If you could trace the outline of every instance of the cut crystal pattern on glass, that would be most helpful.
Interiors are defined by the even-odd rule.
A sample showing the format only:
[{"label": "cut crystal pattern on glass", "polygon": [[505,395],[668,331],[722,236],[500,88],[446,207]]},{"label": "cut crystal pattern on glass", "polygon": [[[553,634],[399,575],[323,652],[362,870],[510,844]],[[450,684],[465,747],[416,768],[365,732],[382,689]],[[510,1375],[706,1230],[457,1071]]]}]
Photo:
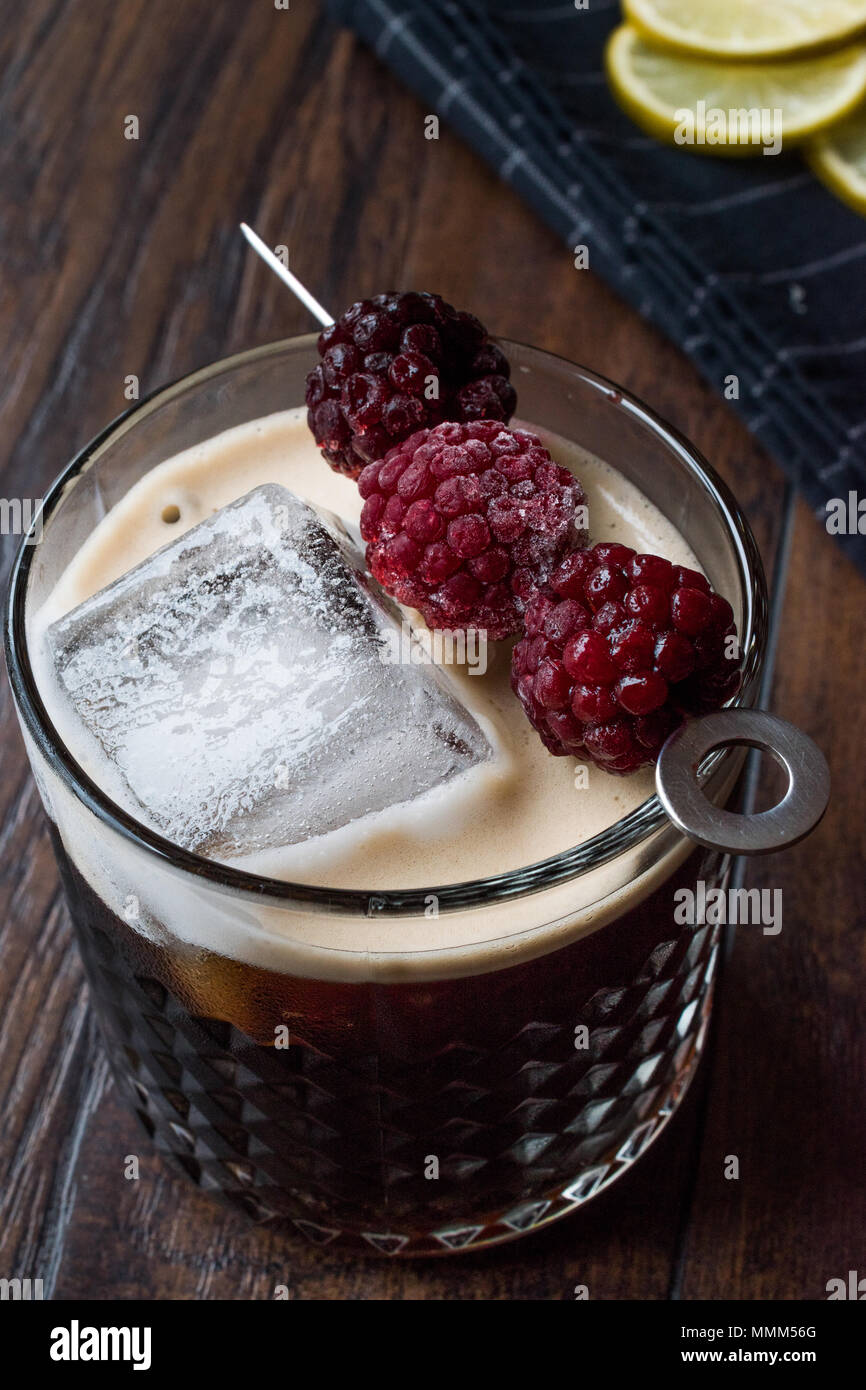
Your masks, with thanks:
[{"label": "cut crystal pattern on glass", "polygon": [[[318,1245],[336,1242],[389,1255],[440,1253],[503,1241],[537,1228],[593,1198],[647,1150],[681,1099],[695,1067],[710,1011],[717,931],[695,929],[652,955],[635,983],[596,993],[575,1015],[579,1021],[605,1016],[605,1062],[573,1048],[574,1025],[541,1020],[522,1025],[502,1048],[479,1048],[468,1035],[435,1055],[400,1058],[383,1054],[344,1061],[298,1042],[281,1052],[255,1045],[228,1024],[190,1016],[157,981],[133,972],[104,931],[82,934],[82,946],[117,1080],[159,1149],[197,1183],[271,1228],[297,1230]],[[424,1159],[432,1153],[439,1158],[439,1180],[424,1179]],[[654,992],[652,1035],[646,1033],[646,998]],[[181,1093],[188,1113],[180,1124],[176,1102]],[[543,1115],[543,1143],[531,1154],[539,1139],[538,1116]],[[702,937],[696,961],[692,950],[695,935]],[[686,1010],[690,1031],[680,1036]]]}]

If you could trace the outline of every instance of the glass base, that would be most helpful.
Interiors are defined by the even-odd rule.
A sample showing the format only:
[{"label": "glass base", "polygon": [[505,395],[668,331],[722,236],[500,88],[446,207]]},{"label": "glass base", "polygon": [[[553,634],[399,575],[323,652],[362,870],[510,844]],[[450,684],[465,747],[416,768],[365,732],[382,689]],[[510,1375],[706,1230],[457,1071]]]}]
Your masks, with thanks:
[{"label": "glass base", "polygon": [[311,1047],[293,1047],[282,1053],[254,1044],[229,1024],[190,1015],[158,981],[131,968],[104,930],[81,933],[81,943],[116,1081],[155,1145],[186,1178],[267,1229],[302,1233],[310,1242],[389,1256],[427,1256],[454,1253],[516,1239],[574,1211],[611,1184],[645,1152],[678,1106],[697,1066],[711,1011],[720,928],[704,924],[657,948],[632,983],[596,991],[577,1014],[592,1030],[592,1055],[576,1054],[571,1024],[530,1021],[504,1046],[485,1051],[462,1042],[407,1068],[382,1055],[339,1061]]},{"label": "glass base", "polygon": [[[566,1185],[540,1197],[474,1221],[458,1222],[435,1230],[407,1233],[390,1229],[355,1231],[323,1224],[303,1218],[276,1221],[260,1215],[256,1224],[287,1233],[299,1231],[309,1242],[320,1247],[333,1246],[360,1254],[407,1258],[427,1258],[451,1255],[501,1245],[534,1233],[577,1211],[628,1171],[650,1149],[680,1105],[696,1073],[701,1058],[712,1007],[712,986],[703,1000],[699,1032],[689,1040],[688,1054],[675,1078],[655,1101],[648,1100],[649,1113],[618,1148]],[[156,1146],[174,1170],[188,1179],[192,1175],[173,1148],[166,1148],[155,1135]],[[238,1201],[237,1197],[216,1186],[211,1190],[221,1205],[236,1210],[239,1204],[256,1221],[255,1208]],[[199,1177],[195,1180],[202,1189],[209,1190],[210,1184]]]}]

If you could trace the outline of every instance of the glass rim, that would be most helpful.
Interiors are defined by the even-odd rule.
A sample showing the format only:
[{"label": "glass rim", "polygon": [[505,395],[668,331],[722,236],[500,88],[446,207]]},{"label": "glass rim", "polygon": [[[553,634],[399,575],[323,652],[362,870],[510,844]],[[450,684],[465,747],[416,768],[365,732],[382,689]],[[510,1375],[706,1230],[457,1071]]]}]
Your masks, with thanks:
[{"label": "glass rim", "polygon": [[[155,389],[112,420],[79,450],[48,488],[15,557],[9,580],[4,638],[7,667],[16,704],[25,727],[55,773],[83,806],[118,835],[171,868],[206,880],[215,887],[255,903],[268,899],[281,906],[338,915],[367,916],[374,899],[377,916],[423,916],[431,895],[436,899],[438,912],[455,912],[530,896],[586,874],[652,837],[664,824],[670,824],[656,794],[591,839],[535,863],[492,876],[462,882],[406,889],[338,889],[271,878],[213,861],[178,846],[118,806],[81,768],[55,729],[38,691],[28,652],[25,611],[29,574],[36,547],[29,539],[60,505],[70,480],[82,473],[102,450],[164,404],[193,387],[243,365],[315,344],[317,332],[272,342],[222,358]],[[745,602],[742,683],[729,705],[750,706],[758,691],[767,635],[767,593],[762,561],[751,529],[732,491],[690,441],[635,395],[601,375],[560,355],[504,338],[495,341],[518,349],[524,360],[552,361],[609,398],[616,409],[626,411],[667,444],[703,486],[735,551]],[[727,755],[719,748],[708,758],[701,777],[708,781]]]}]

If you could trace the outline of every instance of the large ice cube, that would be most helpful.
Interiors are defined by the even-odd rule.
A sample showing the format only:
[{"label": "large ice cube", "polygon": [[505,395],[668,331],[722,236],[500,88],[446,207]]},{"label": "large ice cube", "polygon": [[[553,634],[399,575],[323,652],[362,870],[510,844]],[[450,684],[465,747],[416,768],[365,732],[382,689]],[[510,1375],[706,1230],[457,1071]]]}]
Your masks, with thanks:
[{"label": "large ice cube", "polygon": [[299,842],[424,793],[492,755],[481,728],[431,667],[385,661],[386,634],[399,619],[369,587],[349,538],[329,529],[309,507],[278,485],[261,486],[180,537],[53,625],[47,635],[60,682],[82,722],[97,740],[151,820],[174,843],[221,859]]}]

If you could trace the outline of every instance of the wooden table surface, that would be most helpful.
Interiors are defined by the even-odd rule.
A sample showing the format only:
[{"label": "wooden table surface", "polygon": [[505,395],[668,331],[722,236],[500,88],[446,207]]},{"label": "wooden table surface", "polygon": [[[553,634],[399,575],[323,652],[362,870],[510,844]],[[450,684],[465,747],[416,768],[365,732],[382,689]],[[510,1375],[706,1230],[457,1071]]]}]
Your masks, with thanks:
[{"label": "wooden table surface", "polygon": [[[741,928],[725,972],[711,1053],[688,1100],[652,1151],[609,1192],[548,1232],[486,1254],[419,1263],[360,1260],[254,1230],[167,1174],[109,1084],[42,817],[5,682],[0,685],[0,933],[0,1276],[43,1278],[46,1298],[268,1299],[281,1282],[299,1299],[572,1299],[575,1284],[588,1284],[591,1299],[824,1298],[827,1280],[863,1266],[866,1217],[864,1043],[863,585],[822,528],[786,490],[780,472],[683,356],[606,290],[448,130],[426,142],[422,107],[370,53],[304,0],[281,12],[266,0],[244,6],[185,0],[33,0],[8,12],[0,34],[0,387],[3,496],[36,497],[79,447],[124,406],[124,378],[135,373],[143,393],[216,357],[311,328],[306,314],[247,250],[236,229],[241,217],[290,251],[291,263],[325,303],[337,307],[384,288],[429,288],[474,311],[496,332],[561,353],[624,383],[691,437],[733,487],[751,519],[772,582],[777,650],[769,704],[817,738],[832,764],[835,796],[821,829],[796,849],[748,864],[747,884],[783,889],[784,930],[776,937]],[[140,1181],[121,1180],[123,1154],[142,1154]],[[739,1156],[739,1181],[724,1178],[725,1157]],[[138,116],[139,140],[124,139],[126,116]],[[4,580],[16,541],[1,538]]]}]

